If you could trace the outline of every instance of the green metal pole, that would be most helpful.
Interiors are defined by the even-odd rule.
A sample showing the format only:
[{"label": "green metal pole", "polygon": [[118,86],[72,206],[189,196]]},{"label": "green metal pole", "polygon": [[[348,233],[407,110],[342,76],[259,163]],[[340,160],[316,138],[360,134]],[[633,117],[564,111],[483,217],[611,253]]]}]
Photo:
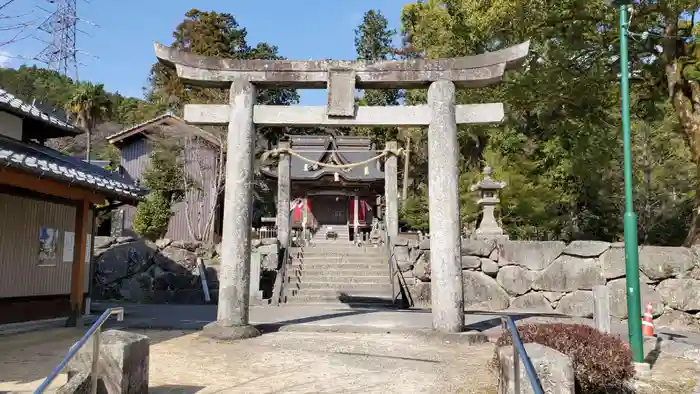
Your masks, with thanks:
[{"label": "green metal pole", "polygon": [[620,32],[620,70],[622,130],[623,135],[625,200],[624,229],[624,235],[626,275],[629,342],[633,361],[640,363],[644,361],[643,339],[642,335],[641,306],[638,257],[637,217],[633,205],[633,185],[630,119],[629,77],[628,56],[628,5],[621,5],[619,14]]}]

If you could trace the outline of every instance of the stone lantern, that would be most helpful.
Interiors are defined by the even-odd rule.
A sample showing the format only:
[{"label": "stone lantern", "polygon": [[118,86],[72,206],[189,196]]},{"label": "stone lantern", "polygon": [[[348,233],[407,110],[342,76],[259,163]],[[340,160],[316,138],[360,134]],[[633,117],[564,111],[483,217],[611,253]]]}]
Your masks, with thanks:
[{"label": "stone lantern", "polygon": [[500,201],[498,197],[498,192],[506,186],[505,182],[494,181],[491,177],[492,169],[487,165],[483,171],[484,176],[481,181],[471,187],[471,190],[479,193],[479,199],[477,203],[482,209],[482,218],[480,223],[473,236],[479,239],[508,239],[508,237],[495,219],[494,211],[496,206]]}]

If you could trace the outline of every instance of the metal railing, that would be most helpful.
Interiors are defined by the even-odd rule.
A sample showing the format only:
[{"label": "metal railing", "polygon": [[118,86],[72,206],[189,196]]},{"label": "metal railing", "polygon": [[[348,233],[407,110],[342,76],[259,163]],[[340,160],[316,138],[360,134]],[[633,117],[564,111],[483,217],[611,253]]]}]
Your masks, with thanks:
[{"label": "metal railing", "polygon": [[[385,238],[388,254],[388,258],[389,272],[392,289],[392,302],[395,304],[399,295],[401,295],[404,303],[401,307],[409,308],[414,306],[414,302],[408,288],[408,285],[398,264],[395,258],[393,244],[387,231],[385,234]],[[399,287],[399,292],[397,293],[395,289],[397,283]]]},{"label": "metal railing", "polygon": [[273,238],[277,237],[278,233],[276,226],[263,226],[259,228],[251,228],[251,239],[258,239]]},{"label": "metal railing", "polygon": [[544,394],[542,387],[536,372],[532,363],[528,356],[523,344],[516,326],[513,320],[510,316],[501,316],[503,326],[508,328],[510,332],[513,345],[513,392],[516,394],[521,393],[520,386],[520,361],[522,361],[528,379],[535,394]]},{"label": "metal railing", "polygon": [[282,302],[282,298],[284,295],[284,286],[287,276],[287,269],[290,264],[291,266],[290,255],[290,251],[293,245],[294,241],[292,236],[294,232],[292,225],[292,220],[290,215],[287,239],[284,254],[273,285],[273,293],[270,302],[273,305],[278,305]]},{"label": "metal railing", "polygon": [[111,315],[117,315],[117,320],[122,322],[124,315],[124,310],[120,307],[114,308],[108,308],[95,322],[87,331],[80,340],[79,340],[71,347],[66,355],[58,365],[54,369],[51,373],[34,392],[34,394],[44,393],[45,391],[86,343],[92,336],[93,340],[92,362],[91,371],[91,393],[94,394],[97,392],[98,380],[98,372],[99,352],[101,341],[101,333],[102,327]]}]

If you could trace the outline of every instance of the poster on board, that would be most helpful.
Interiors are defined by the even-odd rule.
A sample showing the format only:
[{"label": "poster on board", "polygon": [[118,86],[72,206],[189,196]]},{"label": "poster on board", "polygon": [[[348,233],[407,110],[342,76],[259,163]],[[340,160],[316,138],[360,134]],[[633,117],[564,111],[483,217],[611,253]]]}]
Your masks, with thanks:
[{"label": "poster on board", "polygon": [[63,257],[62,261],[66,263],[72,263],[74,257],[75,237],[75,233],[67,231],[64,232],[63,247]]},{"label": "poster on board", "polygon": [[[76,242],[75,233],[67,231],[64,233],[64,237],[63,241],[64,245],[63,250],[63,262],[68,263],[72,263],[74,259],[75,247]],[[89,262],[91,258],[91,247],[92,245],[91,234],[86,234],[86,243],[85,258],[86,262]]]},{"label": "poster on board", "polygon": [[38,255],[39,265],[55,265],[57,257],[58,232],[57,229],[43,227],[40,229],[39,240],[39,257]]},{"label": "poster on board", "polygon": [[86,263],[89,263],[91,259],[92,243],[92,238],[91,234],[86,234],[86,250],[85,257]]}]

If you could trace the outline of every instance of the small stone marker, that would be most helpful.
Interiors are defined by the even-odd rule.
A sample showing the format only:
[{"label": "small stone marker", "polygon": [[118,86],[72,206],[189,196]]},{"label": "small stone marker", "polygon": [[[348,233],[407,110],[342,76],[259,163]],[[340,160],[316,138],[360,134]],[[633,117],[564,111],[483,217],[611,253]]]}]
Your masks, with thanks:
[{"label": "small stone marker", "polygon": [[[554,349],[535,343],[528,343],[523,346],[533,365],[544,392],[550,394],[575,394],[574,368],[570,358]],[[514,366],[514,357],[519,357],[514,351],[513,346],[498,347],[499,367],[499,380],[498,394],[525,394],[534,393],[533,389],[528,378],[522,361],[519,362],[520,386],[520,393],[515,393],[514,386],[515,375]]]},{"label": "small stone marker", "polygon": [[608,287],[603,285],[593,286],[594,306],[594,321],[596,329],[604,333],[611,333],[610,299]]},{"label": "small stone marker", "polygon": [[[148,394],[149,384],[149,365],[150,341],[147,336],[118,330],[109,330],[101,334],[100,356],[98,366],[98,393],[115,394]],[[91,386],[90,378],[91,374],[93,345],[90,341],[81,348],[67,367],[69,382],[59,390],[63,393],[77,393]]]}]

